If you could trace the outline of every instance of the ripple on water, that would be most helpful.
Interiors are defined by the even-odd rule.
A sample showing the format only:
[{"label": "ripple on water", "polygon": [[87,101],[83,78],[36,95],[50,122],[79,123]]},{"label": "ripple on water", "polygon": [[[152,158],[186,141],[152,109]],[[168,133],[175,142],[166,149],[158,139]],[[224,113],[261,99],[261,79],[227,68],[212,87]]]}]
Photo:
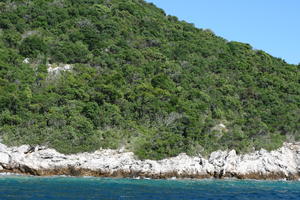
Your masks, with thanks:
[{"label": "ripple on water", "polygon": [[246,199],[257,200],[299,199],[300,195],[300,182],[278,181],[255,181],[245,180],[241,181],[237,180],[214,180],[210,179],[204,180],[156,180],[134,179],[120,179],[85,177],[81,178],[69,177],[42,177],[12,176],[2,175],[0,179],[0,199],[3,200],[28,200],[45,200],[56,199],[54,200],[67,199],[107,199],[105,200],[114,199],[156,199],[154,200],[165,199],[179,200],[188,199],[209,199],[214,200],[218,199],[227,200],[231,200],[235,199],[242,200],[248,200]]}]

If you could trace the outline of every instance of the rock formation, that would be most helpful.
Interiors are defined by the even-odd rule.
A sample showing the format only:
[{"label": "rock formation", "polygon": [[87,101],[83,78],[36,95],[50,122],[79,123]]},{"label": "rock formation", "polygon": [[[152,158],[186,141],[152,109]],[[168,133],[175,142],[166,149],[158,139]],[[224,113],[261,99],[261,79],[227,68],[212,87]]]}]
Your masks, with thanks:
[{"label": "rock formation", "polygon": [[47,72],[48,70],[48,74],[56,75],[63,71],[71,71],[73,67],[71,65],[67,64],[54,65],[48,64],[47,67],[48,65]]},{"label": "rock formation", "polygon": [[138,160],[132,152],[122,152],[115,150],[101,150],[90,153],[83,153],[71,155],[65,155],[60,153],[53,149],[49,149],[41,146],[32,147],[28,145],[24,145],[19,147],[8,147],[4,144],[0,144],[0,172],[8,172],[41,176],[56,175],[87,176],[118,177],[164,178],[170,178],[174,177],[181,178],[238,178],[243,179],[247,178],[254,179],[280,179],[295,180],[299,178],[300,155],[300,144],[285,143],[282,148],[269,152],[265,150],[256,151],[252,153],[241,155],[237,155],[235,150],[229,151],[218,151],[214,152],[206,159],[201,156],[191,157],[183,153],[175,157],[157,161],[151,160]]}]

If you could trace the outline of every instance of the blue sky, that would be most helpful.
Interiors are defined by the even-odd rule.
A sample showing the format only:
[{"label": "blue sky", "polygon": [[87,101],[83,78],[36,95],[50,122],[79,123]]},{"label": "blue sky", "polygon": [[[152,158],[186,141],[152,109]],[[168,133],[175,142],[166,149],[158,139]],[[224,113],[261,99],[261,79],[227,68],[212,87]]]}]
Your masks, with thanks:
[{"label": "blue sky", "polygon": [[296,64],[300,63],[300,0],[145,0],[151,2],[165,10],[167,14],[176,16],[180,19],[195,24],[196,27],[210,29],[218,35],[226,39],[248,43],[256,49],[260,49],[265,51],[276,57],[282,58],[289,63]]}]

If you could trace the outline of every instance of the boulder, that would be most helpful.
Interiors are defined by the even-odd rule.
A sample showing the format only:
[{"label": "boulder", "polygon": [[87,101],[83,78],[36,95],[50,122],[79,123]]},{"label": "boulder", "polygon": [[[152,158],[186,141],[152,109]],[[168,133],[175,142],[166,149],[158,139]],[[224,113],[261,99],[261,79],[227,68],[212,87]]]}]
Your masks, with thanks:
[{"label": "boulder", "polygon": [[0,152],[0,165],[9,165],[11,160],[11,158],[9,154],[2,152]]}]

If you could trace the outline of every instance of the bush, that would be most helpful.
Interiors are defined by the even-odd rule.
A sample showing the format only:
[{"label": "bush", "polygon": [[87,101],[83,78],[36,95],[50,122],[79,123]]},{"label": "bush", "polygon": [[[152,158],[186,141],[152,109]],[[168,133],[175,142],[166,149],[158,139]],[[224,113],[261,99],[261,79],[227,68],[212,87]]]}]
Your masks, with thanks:
[{"label": "bush", "polygon": [[148,130],[141,134],[137,139],[134,150],[135,155],[142,159],[156,159],[156,160],[165,158],[166,157],[170,157],[178,155],[180,153],[185,151],[184,138],[180,135],[175,134],[161,130],[155,129],[157,130],[153,129],[152,130]]},{"label": "bush", "polygon": [[40,37],[35,35],[33,36],[32,36],[25,38],[22,42],[20,46],[20,51],[21,55],[25,56],[26,57],[34,58],[35,57],[39,54],[45,54],[47,51],[47,47],[42,37]]}]

